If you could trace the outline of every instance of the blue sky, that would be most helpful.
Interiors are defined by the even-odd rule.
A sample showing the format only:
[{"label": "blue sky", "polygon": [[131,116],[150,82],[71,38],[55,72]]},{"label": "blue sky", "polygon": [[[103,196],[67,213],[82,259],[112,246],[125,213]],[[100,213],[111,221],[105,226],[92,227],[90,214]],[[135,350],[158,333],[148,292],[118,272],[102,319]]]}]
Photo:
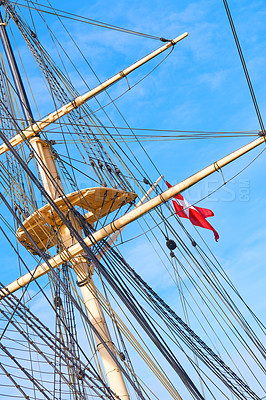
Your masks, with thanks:
[{"label": "blue sky", "polygon": [[[223,5],[221,0],[182,1],[108,1],[74,2],[60,0],[53,4],[58,8],[112,24],[161,37],[174,38],[187,30],[189,36],[178,44],[170,56],[151,75],[115,102],[131,127],[165,129],[215,131],[240,131],[259,130],[259,126]],[[213,209],[215,216],[209,221],[220,234],[219,242],[215,243],[212,232],[200,230],[204,238],[252,309],[262,318],[265,311],[265,243],[265,228],[266,214],[264,200],[266,192],[264,170],[265,153],[232,181],[198,205]],[[101,81],[106,79],[159,46],[160,42],[66,20],[67,27]],[[174,184],[248,142],[244,137],[193,141],[153,142],[144,144],[145,149],[166,179]],[[265,27],[266,5],[264,1],[231,0],[229,3],[263,119],[265,115],[265,50],[266,42]],[[176,289],[142,237],[132,243],[125,244],[123,252],[132,266],[143,273],[144,277],[171,305],[175,305]],[[185,192],[184,195],[192,204],[205,197],[223,182],[222,174],[217,173]],[[39,105],[42,115],[49,113],[51,105],[39,76],[32,71],[35,91],[39,96]],[[223,170],[225,180],[229,179],[248,164],[262,149],[258,149]],[[139,146],[132,144],[132,149],[148,172],[154,182],[158,175]],[[72,52],[73,45],[61,31],[58,22],[52,17],[47,17],[67,51]],[[98,82],[76,52],[75,61],[80,62],[80,69],[89,86],[95,86]],[[159,60],[155,60],[129,77],[129,84],[133,85],[154,67]],[[5,254],[1,280],[8,284],[11,274],[9,269],[10,255]],[[107,106],[106,110],[118,127],[125,125],[113,106]],[[122,82],[110,89],[111,96],[115,98],[126,89],[128,83]],[[39,39],[53,52],[47,31],[39,31]],[[81,93],[87,91],[85,86],[73,72],[71,78]],[[124,233],[128,238],[140,232],[136,224]],[[185,227],[200,241],[192,226],[186,220]],[[104,105],[108,102],[104,94],[98,97]],[[92,101],[90,105],[93,110],[97,110],[97,104]],[[31,66],[31,58],[24,61],[27,67]],[[106,123],[104,115],[99,111],[98,116]],[[175,228],[182,235],[176,223]],[[21,50],[25,46],[19,42]],[[4,250],[6,245],[1,241]]]},{"label": "blue sky", "polygon": [[[116,103],[131,127],[195,130],[226,131],[258,130],[259,126],[227,19],[222,1],[189,1],[185,2],[163,1],[130,1],[101,1],[79,6],[66,2],[57,2],[57,6],[88,17],[145,33],[171,38],[187,31],[190,35],[176,46],[175,50],[161,66],[140,84],[119,99]],[[263,297],[263,255],[265,251],[263,242],[265,210],[262,206],[265,190],[263,171],[264,155],[244,172],[200,205],[212,208],[215,214],[211,221],[220,235],[219,243],[215,244],[211,232],[201,232],[220,260],[231,272],[242,294],[247,295],[254,309],[261,315],[265,304]],[[71,32],[100,78],[104,80],[158,46],[159,42],[119,33],[95,27],[69,22],[67,28],[73,27]],[[246,143],[249,139],[228,138],[202,141],[190,141],[163,143],[148,143],[145,147],[160,170],[170,182],[175,183]],[[241,1],[229,1],[229,3],[262,115],[265,116],[265,81],[264,76],[265,26],[264,21],[266,10],[264,1]],[[190,202],[197,201],[222,183],[222,176],[217,173],[188,191],[186,196]],[[224,169],[225,180],[229,179],[251,161],[261,149],[258,149]],[[132,85],[155,65],[155,61],[128,77]],[[126,81],[112,88],[110,92],[114,98],[126,88]],[[106,108],[119,126],[123,123],[112,107]],[[152,178],[157,180],[157,174],[143,157]],[[96,84],[87,70],[88,79],[91,85]],[[137,156],[142,157],[141,151],[136,147]],[[248,192],[247,196],[241,195],[243,188]]]}]

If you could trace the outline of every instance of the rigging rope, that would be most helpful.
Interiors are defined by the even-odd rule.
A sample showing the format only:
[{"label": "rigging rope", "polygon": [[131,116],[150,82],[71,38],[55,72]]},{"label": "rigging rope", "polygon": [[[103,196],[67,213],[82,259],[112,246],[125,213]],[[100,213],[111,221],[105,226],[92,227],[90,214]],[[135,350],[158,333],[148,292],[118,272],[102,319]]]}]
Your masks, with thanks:
[{"label": "rigging rope", "polygon": [[[87,23],[96,26],[113,30],[118,31],[124,33],[140,36],[146,38],[155,40],[159,40],[163,42],[170,41],[164,38],[145,33],[132,30],[115,25],[103,22],[88,18],[89,17],[82,16],[62,10],[49,6],[31,1],[31,3],[37,5],[31,7],[28,3],[27,5],[17,2],[9,1],[15,5],[23,7],[44,13],[73,20],[80,22]],[[42,9],[45,8],[55,11],[53,12],[48,10]]]},{"label": "rigging rope", "polygon": [[257,101],[248,70],[246,64],[245,60],[241,47],[235,27],[230,10],[228,4],[227,0],[223,0],[224,5],[229,22],[237,48],[241,62],[244,72],[249,89],[255,109],[257,116],[261,129],[262,134],[265,135],[265,131],[264,124],[262,118]]},{"label": "rigging rope", "polygon": [[[75,354],[72,349],[59,338],[54,335],[47,326],[46,326],[25,306],[12,294],[1,299],[1,301],[7,304],[12,309],[16,308],[16,315],[25,322],[26,326],[30,323],[31,332],[32,331],[43,341],[39,343],[36,340],[32,341],[30,335],[26,331],[21,329],[21,324],[19,325],[12,318],[11,323],[19,333],[23,336],[25,340],[30,342],[34,349],[43,357],[46,362],[53,367],[59,375],[61,371],[57,369],[56,365],[51,362],[46,354],[40,349],[39,345],[43,344],[47,346],[63,359],[65,363],[70,364],[71,362],[76,369],[76,373],[78,374],[80,370],[80,364],[84,373],[83,379],[91,381],[98,390],[93,389],[97,394],[99,390],[110,398],[114,399],[114,395],[108,387],[104,383],[96,372],[95,373],[91,367],[89,371],[92,376],[88,376],[87,367],[81,360],[77,360]],[[67,380],[67,379],[61,372],[61,375],[64,381],[72,387],[73,382]],[[8,317],[7,313],[0,309],[0,311],[7,319]],[[2,290],[0,288],[0,294]],[[3,285],[0,286],[3,288]]]},{"label": "rigging rope", "polygon": [[[175,313],[148,285],[125,261],[113,249],[109,248],[109,251],[113,257],[123,270],[126,275],[131,274],[134,282],[138,285],[143,294],[143,289],[149,299],[157,310],[161,310],[168,323],[172,325],[183,339],[193,350],[220,378],[235,394],[240,399],[246,398],[245,393],[246,393],[254,399],[260,399],[235,373],[206,345]],[[115,262],[112,263],[112,269],[108,271],[116,281],[117,285],[121,286],[116,277],[118,272],[114,273]],[[111,280],[110,275],[104,274],[104,275],[110,285],[114,287],[113,283]],[[102,265],[100,266],[96,261],[96,265],[102,273]],[[232,382],[228,379],[228,375],[239,387],[239,388]],[[207,362],[204,353],[205,351],[209,356]],[[123,296],[125,302],[127,306],[131,307],[128,302]],[[218,370],[216,363],[222,370]],[[129,295],[128,298],[133,299]],[[97,243],[95,247],[99,246]],[[110,263],[110,259],[107,258]]]},{"label": "rigging rope", "polygon": [[[89,257],[92,257],[93,261],[98,265],[102,273],[104,273],[103,272],[100,267],[101,266],[91,251],[85,246],[83,241],[79,236],[71,224],[65,218],[65,217],[60,211],[56,205],[48,195],[44,191],[42,187],[31,172],[27,166],[12,147],[1,132],[0,131],[0,135],[5,144],[7,145],[12,153],[24,169],[26,170],[30,177],[34,182],[39,189],[44,195],[47,199],[49,203],[50,203],[54,206],[53,207],[70,230],[82,246],[86,252],[88,252]],[[139,322],[140,322],[146,326],[146,324],[144,320],[139,316]],[[111,277],[105,273],[105,277],[107,280]],[[172,357],[168,358],[168,355],[167,357],[172,365],[172,360],[171,362]],[[174,362],[175,368],[177,367],[176,361]],[[158,338],[154,341],[157,342]],[[117,289],[115,285],[114,289]],[[240,380],[240,381],[242,385],[242,381]],[[245,385],[244,387],[246,389],[247,389]],[[213,356],[213,353],[210,354]],[[165,350],[163,350],[164,354]],[[191,388],[190,383],[189,386]],[[258,397],[254,397],[252,398],[256,398]],[[39,250],[36,249],[38,252]],[[126,303],[128,300],[127,298]],[[235,378],[234,374],[233,377]],[[137,315],[139,315],[138,312]]]}]

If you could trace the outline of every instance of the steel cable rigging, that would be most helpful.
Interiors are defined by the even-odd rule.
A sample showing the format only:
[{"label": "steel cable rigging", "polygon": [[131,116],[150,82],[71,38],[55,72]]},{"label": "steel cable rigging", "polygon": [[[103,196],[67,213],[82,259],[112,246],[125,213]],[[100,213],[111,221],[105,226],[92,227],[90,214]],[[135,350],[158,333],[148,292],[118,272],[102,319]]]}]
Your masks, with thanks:
[{"label": "steel cable rigging", "polygon": [[[32,6],[31,7],[27,1],[27,5],[20,3],[17,1],[12,1],[9,3],[13,3],[15,7],[16,6],[26,7],[27,9],[31,9],[42,13],[46,13],[52,15],[73,20],[80,22],[86,23],[100,27],[109,29],[121,32],[121,33],[125,33],[143,37],[144,38],[163,41],[167,41],[167,39],[149,34],[144,33],[117,26],[112,24],[106,23],[75,14],[71,13],[49,6],[31,1]],[[43,6],[45,8],[39,8]],[[43,9],[46,8],[47,10]]]},{"label": "steel cable rigging", "polygon": [[[105,277],[109,283],[113,285],[114,290],[118,290],[118,294],[127,304],[128,300],[128,297],[122,294],[122,293],[117,287],[111,279],[110,281],[110,275],[106,273],[106,272],[95,256],[79,236],[73,227],[58,208],[48,194],[44,192],[42,187],[28,168],[23,161],[1,133],[0,131],[3,142],[8,146],[10,150],[21,165],[27,172],[36,185],[39,189],[44,195],[47,199],[49,203],[51,203],[66,225],[77,239],[78,241],[94,262],[101,272]],[[250,390],[229,368],[229,373],[235,378],[242,388],[242,389],[250,391]],[[201,398],[200,394],[187,380],[184,376],[184,383],[187,382],[190,391],[191,389],[194,394],[198,393],[196,398]],[[169,357],[169,361],[174,368],[177,372],[177,366],[176,362],[171,361],[172,357]],[[146,325],[146,324],[140,316],[138,312],[136,315],[140,323]],[[239,392],[227,382],[227,384],[239,397]],[[258,397],[251,391],[251,395],[252,395],[254,399],[258,399]],[[212,357],[216,354],[209,350]],[[156,337],[152,336],[156,344],[157,341]],[[190,328],[187,329],[190,333],[192,332]],[[166,351],[159,346],[164,353]],[[200,341],[201,346],[204,343]],[[183,374],[180,370],[181,376],[183,376]],[[243,398],[241,394],[239,399]],[[225,364],[220,364],[224,367]],[[135,308],[133,306],[133,311]],[[191,337],[189,340],[191,341]]]},{"label": "steel cable rigging", "polygon": [[[73,235],[84,249],[87,254],[92,260],[97,262],[97,259],[75,229],[70,221],[68,221],[64,215],[41,185],[25,163],[12,147],[6,139],[4,135],[0,131],[0,136],[11,152],[28,174],[37,187],[52,206]],[[188,388],[195,395],[197,399],[202,399],[202,397],[192,382],[188,377],[182,370],[178,364],[177,360],[174,360],[169,351],[162,346],[161,349],[166,356],[170,363],[174,368],[177,373],[181,375],[183,381]],[[32,244],[36,249],[37,253],[39,253],[48,261],[45,261],[49,264],[48,260],[45,256],[35,244],[34,240],[30,236],[23,226],[20,221],[17,222],[21,224],[22,229],[25,230],[25,233],[29,238]],[[135,389],[138,393],[138,391],[131,379],[128,376],[124,370],[124,373],[127,377],[131,384]],[[0,193],[0,196],[6,205],[12,213],[12,210],[2,195]],[[158,343],[157,337],[152,334],[155,343]],[[99,336],[99,334],[94,327],[94,331],[97,336]],[[52,274],[56,274],[56,273],[50,266]],[[111,356],[113,356],[108,347],[107,349]],[[124,369],[120,366],[121,370]],[[64,286],[62,282],[60,283]]]},{"label": "steel cable rigging", "polygon": [[[111,279],[107,273],[102,271],[102,267],[98,263],[98,268],[105,277],[111,286],[115,284],[110,280],[115,278],[117,286],[121,285],[121,275],[119,281],[117,277],[118,270],[115,274],[114,268],[120,266],[120,272],[122,267],[125,276],[132,274],[133,280],[139,287],[141,292],[145,291],[148,298],[153,304],[157,310],[161,310],[165,317],[175,328],[180,329],[176,326],[180,324],[181,329],[184,329],[184,332],[179,331],[179,333],[184,339],[183,335],[186,330],[189,335],[185,340],[187,344],[190,343],[189,346],[192,346],[193,350],[200,358],[204,360],[208,366],[212,365],[213,370],[219,373],[223,373],[218,377],[240,398],[247,398],[241,392],[243,389],[250,396],[255,399],[260,399],[242,380],[238,378],[236,374],[226,366],[224,362],[200,339],[197,336],[170,308],[147,284],[111,247],[108,252],[112,255],[113,260],[111,269],[109,269],[108,274],[113,274]],[[133,293],[124,297],[124,301],[127,303],[126,299],[132,299]],[[224,369],[225,376],[222,371],[217,370],[215,363],[218,363],[219,367]],[[206,359],[202,352],[202,350],[207,352],[210,357]],[[226,376],[228,374],[233,381],[232,383]],[[111,261],[107,254],[107,263]],[[195,340],[200,347],[195,346]],[[212,364],[211,358],[213,358],[214,364]],[[96,244],[96,248],[101,246]],[[99,247],[97,251],[101,251]],[[200,349],[201,345],[203,349]],[[236,383],[233,383],[235,379]],[[235,386],[235,384],[240,386]]]},{"label": "steel cable rigging", "polygon": [[[25,329],[21,330],[21,323],[18,324],[13,318],[10,322],[17,331],[23,336],[25,340],[30,342],[35,349],[44,359],[47,362],[54,368],[56,372],[60,374],[60,370],[57,369],[56,365],[51,362],[43,350],[38,345],[45,345],[52,350],[54,349],[56,354],[63,359],[66,364],[69,363],[76,367],[76,374],[80,373],[82,367],[84,381],[98,394],[100,390],[109,398],[114,398],[114,395],[97,374],[90,366],[89,374],[93,376],[88,375],[86,364],[81,359],[77,360],[76,356],[72,349],[57,336],[51,332],[49,328],[42,323],[32,312],[17,299],[14,295],[10,294],[11,295],[3,298],[0,300],[5,303],[10,310],[16,310],[16,316],[24,322],[26,327],[28,325],[28,321],[30,321],[30,325],[31,331],[35,333],[39,339],[40,343],[36,342],[36,337],[33,344],[32,342],[31,335]],[[62,377],[67,384],[71,387],[74,383],[70,381],[68,383],[66,376],[61,374]],[[1,310],[2,315],[8,319],[8,315],[5,311]],[[92,381],[89,384],[87,380]],[[40,391],[45,394],[44,390]],[[94,386],[90,386],[92,382]],[[83,396],[79,397],[83,399]],[[2,290],[1,288],[0,294]]]},{"label": "steel cable rigging", "polygon": [[261,130],[261,134],[265,135],[265,130],[263,121],[257,101],[253,87],[248,70],[246,64],[245,60],[241,47],[235,27],[231,13],[228,4],[227,0],[223,0],[223,2],[226,12],[230,25],[237,48],[241,62],[245,76],[248,86],[252,99],[253,103],[257,116]]}]

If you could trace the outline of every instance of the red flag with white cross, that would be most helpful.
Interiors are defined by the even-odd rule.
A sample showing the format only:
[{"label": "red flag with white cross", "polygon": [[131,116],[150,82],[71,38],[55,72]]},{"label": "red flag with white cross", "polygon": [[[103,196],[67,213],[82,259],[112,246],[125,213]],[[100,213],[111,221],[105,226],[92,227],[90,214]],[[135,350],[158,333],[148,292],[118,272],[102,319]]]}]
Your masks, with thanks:
[{"label": "red flag with white cross", "polygon": [[[174,196],[173,203],[176,214],[180,217],[189,219],[193,225],[201,227],[207,229],[212,230],[214,234],[215,240],[218,241],[219,235],[217,232],[210,224],[206,219],[207,218],[215,215],[211,210],[204,208],[194,206],[190,205],[186,199],[180,194]],[[166,182],[166,183],[169,188],[173,186]]]}]

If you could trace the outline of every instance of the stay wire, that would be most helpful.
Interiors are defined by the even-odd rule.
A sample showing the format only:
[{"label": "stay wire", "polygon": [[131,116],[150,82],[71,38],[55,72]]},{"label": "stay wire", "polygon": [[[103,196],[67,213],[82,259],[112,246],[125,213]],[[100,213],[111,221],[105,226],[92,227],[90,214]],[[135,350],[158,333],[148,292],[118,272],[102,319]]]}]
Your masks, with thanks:
[{"label": "stay wire", "polygon": [[[142,131],[146,132],[150,132],[181,133],[186,133],[190,134],[202,135],[218,135],[216,136],[228,135],[229,137],[236,136],[244,137],[249,136],[258,136],[259,131],[255,129],[253,130],[249,130],[239,131],[235,130],[225,131],[217,131],[193,130],[170,129],[154,128],[149,128],[135,127],[107,125],[99,124],[100,125],[94,124],[89,124],[88,123],[84,124],[85,127],[96,128],[114,129],[125,130]],[[46,131],[48,133],[59,133],[62,131],[55,132],[56,127],[52,128],[47,128]],[[22,118],[14,117],[13,119],[17,122],[26,121]],[[72,123],[66,121],[62,121],[64,126],[72,125]],[[61,125],[61,122],[55,121],[52,125]],[[141,136],[149,137],[152,135],[147,135],[141,134]],[[126,134],[125,137],[130,137],[134,135],[132,135]],[[100,133],[94,133],[95,136],[100,135]],[[80,121],[76,121],[81,125],[83,123],[79,120]],[[11,130],[11,128],[6,127],[7,131]],[[168,136],[157,135],[163,138]],[[7,119],[3,115],[2,120]],[[112,135],[117,136],[117,133]]]},{"label": "stay wire", "polygon": [[[31,1],[32,5],[36,4],[39,7],[44,7],[42,8],[38,8],[34,6],[31,6],[16,2],[18,6],[27,8],[28,9],[32,9],[39,12],[45,13],[59,17],[74,20],[80,22],[86,23],[100,27],[118,31],[122,33],[125,33],[138,36],[145,38],[162,41],[163,42],[168,40],[161,37],[132,30],[115,25],[103,22],[88,18],[89,17],[82,16],[62,10],[49,6]],[[53,12],[48,10],[42,9],[45,8],[55,11]],[[9,2],[14,3],[14,0]]]},{"label": "stay wire", "polygon": [[257,101],[253,87],[247,67],[238,37],[233,20],[228,4],[227,0],[223,0],[224,5],[229,22],[233,35],[237,48],[241,62],[244,72],[249,89],[255,109],[259,123],[261,128],[262,134],[265,134],[265,130],[264,125],[262,118]]}]

